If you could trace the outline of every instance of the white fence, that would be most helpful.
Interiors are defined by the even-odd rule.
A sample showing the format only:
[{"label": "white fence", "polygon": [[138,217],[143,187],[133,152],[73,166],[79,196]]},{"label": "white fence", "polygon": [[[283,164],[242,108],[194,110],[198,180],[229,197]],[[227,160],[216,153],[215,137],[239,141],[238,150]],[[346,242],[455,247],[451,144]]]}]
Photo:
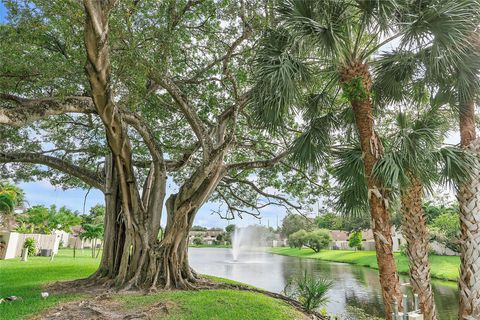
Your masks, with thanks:
[{"label": "white fence", "polygon": [[0,241],[2,244],[2,248],[0,251],[0,259],[9,259],[21,256],[25,241],[28,238],[33,238],[35,242],[37,253],[41,253],[42,250],[47,250],[51,253],[57,254],[60,241],[60,236],[55,234],[48,235],[44,234],[22,234],[14,232],[0,232]]}]

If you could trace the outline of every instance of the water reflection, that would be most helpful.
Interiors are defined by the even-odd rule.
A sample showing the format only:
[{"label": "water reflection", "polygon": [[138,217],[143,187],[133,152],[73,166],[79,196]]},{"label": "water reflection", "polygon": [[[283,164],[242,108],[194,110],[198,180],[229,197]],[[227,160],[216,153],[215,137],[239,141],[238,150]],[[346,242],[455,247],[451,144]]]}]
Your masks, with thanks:
[{"label": "water reflection", "polygon": [[[239,262],[232,262],[230,249],[205,248],[190,248],[189,254],[190,262],[197,272],[226,278],[250,284],[274,292],[281,292],[290,278],[300,276],[306,271],[310,274],[334,280],[334,286],[330,292],[330,300],[326,307],[327,311],[336,315],[344,314],[347,304],[361,308],[371,315],[381,316],[383,312],[383,306],[377,270],[345,264],[328,262],[311,259],[305,259],[275,255],[267,253],[257,252],[245,253]],[[456,319],[458,298],[457,290],[454,284],[437,281],[433,281],[433,288],[438,311],[440,315],[439,319],[444,320]],[[408,277],[402,277],[402,282],[408,282]]]}]

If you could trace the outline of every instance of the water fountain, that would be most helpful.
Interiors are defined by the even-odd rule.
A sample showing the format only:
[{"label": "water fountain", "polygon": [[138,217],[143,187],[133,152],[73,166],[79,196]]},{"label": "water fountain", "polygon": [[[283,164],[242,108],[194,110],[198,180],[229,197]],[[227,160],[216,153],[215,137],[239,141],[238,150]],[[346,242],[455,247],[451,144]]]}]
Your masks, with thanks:
[{"label": "water fountain", "polygon": [[245,257],[248,253],[250,259],[253,251],[259,253],[259,249],[266,245],[266,237],[267,235],[266,228],[259,226],[250,226],[241,228],[236,227],[232,236],[232,257],[234,262],[259,262],[257,261],[244,261],[241,256]]},{"label": "water fountain", "polygon": [[240,252],[242,249],[242,244],[246,234],[245,229],[236,227],[234,230],[234,232],[232,236],[232,256],[234,261],[238,261],[239,255],[240,257]]}]

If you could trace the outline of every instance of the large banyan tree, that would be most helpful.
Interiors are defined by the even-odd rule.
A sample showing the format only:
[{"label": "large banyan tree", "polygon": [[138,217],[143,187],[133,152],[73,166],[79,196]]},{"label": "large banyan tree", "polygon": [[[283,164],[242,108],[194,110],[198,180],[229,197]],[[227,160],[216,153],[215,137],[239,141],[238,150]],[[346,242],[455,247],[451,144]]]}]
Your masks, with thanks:
[{"label": "large banyan tree", "polygon": [[[7,1],[9,12],[7,23],[0,26],[0,120],[2,176],[19,179],[48,178],[53,184],[69,187],[97,188],[105,194],[106,207],[104,251],[99,270],[89,279],[127,288],[133,287],[154,288],[158,286],[184,288],[193,287],[197,277],[189,266],[187,254],[187,237],[197,212],[206,201],[218,201],[226,218],[247,213],[259,214],[261,208],[273,204],[298,210],[301,203],[320,190],[315,178],[294,167],[287,158],[289,144],[295,137],[294,125],[281,136],[273,137],[252,122],[248,105],[249,91],[249,64],[259,31],[264,27],[264,4],[259,2],[195,0],[143,1],[87,0],[83,1]],[[167,212],[165,229],[160,233],[163,210]],[[285,194],[296,194],[295,200]]]}]

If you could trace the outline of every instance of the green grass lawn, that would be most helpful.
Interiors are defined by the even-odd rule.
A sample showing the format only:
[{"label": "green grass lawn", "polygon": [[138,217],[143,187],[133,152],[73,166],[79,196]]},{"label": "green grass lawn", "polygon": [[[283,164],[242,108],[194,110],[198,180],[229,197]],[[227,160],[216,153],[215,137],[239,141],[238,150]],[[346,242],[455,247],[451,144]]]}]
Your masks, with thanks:
[{"label": "green grass lawn", "polygon": [[13,295],[21,297],[22,301],[0,304],[0,319],[22,319],[27,315],[36,313],[55,304],[60,301],[72,300],[78,297],[72,295],[68,296],[65,295],[61,296],[52,295],[47,299],[42,299],[40,295],[42,285],[62,280],[70,280],[87,277],[95,271],[98,266],[100,259],[92,259],[90,250],[77,250],[76,255],[76,259],[73,259],[73,250],[60,250],[58,254],[53,261],[46,257],[29,257],[28,262],[22,262],[18,259],[0,260],[0,297],[4,297]]},{"label": "green grass lawn", "polygon": [[184,291],[162,292],[150,295],[122,295],[117,297],[116,300],[121,301],[123,306],[128,310],[139,309],[153,305],[159,302],[171,302],[174,306],[169,314],[160,318],[163,320],[198,320],[249,319],[253,320],[262,319],[278,319],[283,320],[298,319],[302,319],[302,315],[283,302],[271,298],[259,293],[230,290],[202,290],[200,291]]},{"label": "green grass lawn", "polygon": [[[0,319],[27,319],[31,316],[62,302],[84,298],[79,295],[51,295],[45,300],[40,297],[41,285],[58,281],[69,280],[86,277],[95,271],[100,260],[91,258],[89,250],[77,250],[77,258],[73,259],[72,250],[61,250],[52,262],[48,257],[31,257],[28,262],[22,262],[18,259],[0,260],[0,298],[12,295],[21,297],[21,301],[10,302],[0,304]],[[174,306],[168,315],[161,315],[161,319],[177,320],[202,319],[226,319],[230,320],[241,319],[262,320],[277,319],[281,320],[294,319],[302,319],[302,314],[283,302],[258,293],[232,290],[201,290],[199,291],[175,291],[161,292],[150,295],[131,294],[114,296],[113,299],[121,303],[121,307],[127,310],[140,309],[161,302],[169,302]],[[216,281],[233,282],[217,278]]]},{"label": "green grass lawn", "polygon": [[[277,254],[289,256],[309,258],[330,261],[347,263],[378,269],[375,251],[361,251],[339,250],[326,250],[316,253],[309,249],[305,248],[300,250],[295,248],[281,247],[268,249],[271,252]],[[433,278],[451,281],[457,281],[459,274],[459,268],[460,262],[459,257],[453,256],[430,256],[431,274]],[[395,253],[395,257],[398,271],[403,274],[408,274],[409,270],[408,262],[408,258],[398,253]]]}]

